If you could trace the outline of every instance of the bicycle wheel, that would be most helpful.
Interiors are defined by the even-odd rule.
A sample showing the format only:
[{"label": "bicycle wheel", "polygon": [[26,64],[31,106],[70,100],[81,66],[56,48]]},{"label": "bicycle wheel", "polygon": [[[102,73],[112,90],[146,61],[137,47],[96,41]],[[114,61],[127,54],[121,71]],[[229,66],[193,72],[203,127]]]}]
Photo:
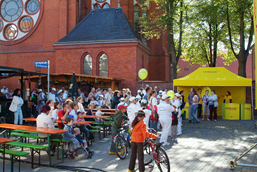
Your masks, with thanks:
[{"label": "bicycle wheel", "polygon": [[115,144],[115,149],[117,154],[120,159],[125,159],[126,157],[127,151],[127,147],[124,140],[122,136],[120,136],[120,135],[116,137]]},{"label": "bicycle wheel", "polygon": [[158,158],[160,162],[158,163],[156,159],[156,161],[158,169],[162,172],[170,172],[170,164],[169,159],[165,151],[162,147],[160,147],[156,150]]},{"label": "bicycle wheel", "polygon": [[153,158],[153,156],[149,143],[147,142],[144,146],[143,151],[144,149],[144,165],[148,165],[152,162]]}]

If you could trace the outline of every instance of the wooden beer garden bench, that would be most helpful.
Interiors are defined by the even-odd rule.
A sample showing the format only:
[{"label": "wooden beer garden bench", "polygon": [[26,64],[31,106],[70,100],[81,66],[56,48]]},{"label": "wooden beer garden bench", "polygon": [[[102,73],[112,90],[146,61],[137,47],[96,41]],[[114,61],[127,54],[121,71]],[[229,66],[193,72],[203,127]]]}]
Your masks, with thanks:
[{"label": "wooden beer garden bench", "polygon": [[[47,138],[42,138],[45,139],[47,139],[48,146],[44,146],[26,143],[15,142],[8,144],[11,145],[18,146],[20,144],[19,146],[23,147],[26,147],[31,149],[32,156],[33,156],[32,160],[34,161],[34,154],[37,153],[40,155],[40,150],[46,148],[48,149],[49,165],[52,165],[52,161],[50,151],[50,137],[49,139],[50,134],[61,134],[69,131],[67,130],[58,129],[40,128],[29,126],[19,125],[11,124],[3,123],[5,124],[0,124],[0,128],[3,128],[9,130],[9,138],[11,135],[11,130],[15,130],[30,131],[38,133],[43,133],[47,134]],[[14,135],[24,137],[28,137],[37,139],[38,138],[43,139],[39,137],[35,135],[20,133],[19,134],[15,133]],[[62,162],[64,162],[63,157],[63,148],[62,151]],[[59,152],[57,155],[57,158],[58,160],[58,156]],[[40,158],[39,156],[39,160],[40,162]],[[32,164],[32,168],[34,167]],[[57,151],[59,150],[58,148]]]}]

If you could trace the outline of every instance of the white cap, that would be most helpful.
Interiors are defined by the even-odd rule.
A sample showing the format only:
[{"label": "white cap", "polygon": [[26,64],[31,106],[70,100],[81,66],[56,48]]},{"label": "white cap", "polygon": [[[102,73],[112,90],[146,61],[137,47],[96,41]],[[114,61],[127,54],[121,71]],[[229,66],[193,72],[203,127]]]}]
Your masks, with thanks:
[{"label": "white cap", "polygon": [[38,89],[38,92],[42,92],[42,89]]},{"label": "white cap", "polygon": [[62,90],[59,90],[57,94],[59,94],[64,90],[60,89]]},{"label": "white cap", "polygon": [[142,104],[147,104],[147,100],[144,99],[142,100],[141,101]]},{"label": "white cap", "polygon": [[179,93],[175,93],[176,98],[177,97],[181,97],[181,95]]},{"label": "white cap", "polygon": [[53,87],[52,86],[51,90],[55,91],[57,90]]},{"label": "white cap", "polygon": [[138,93],[141,93],[141,90],[137,90]]},{"label": "white cap", "polygon": [[102,95],[98,96],[101,97],[105,97]]},{"label": "white cap", "polygon": [[136,98],[137,99],[141,99],[141,96],[137,95]]},{"label": "white cap", "polygon": [[137,98],[133,96],[131,97],[130,97],[129,101],[131,101],[131,102]]},{"label": "white cap", "polygon": [[166,94],[164,94],[163,96],[162,94],[162,99],[166,99],[171,97]]},{"label": "white cap", "polygon": [[164,91],[160,90],[159,93],[162,93]]},{"label": "white cap", "polygon": [[124,97],[121,97],[120,100],[123,101],[125,100]]}]

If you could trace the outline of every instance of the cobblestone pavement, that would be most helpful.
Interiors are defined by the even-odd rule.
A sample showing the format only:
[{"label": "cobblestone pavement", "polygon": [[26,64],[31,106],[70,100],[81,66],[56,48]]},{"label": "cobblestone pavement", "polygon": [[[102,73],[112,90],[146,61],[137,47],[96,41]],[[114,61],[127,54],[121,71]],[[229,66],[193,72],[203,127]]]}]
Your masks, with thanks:
[{"label": "cobblestone pavement", "polygon": [[[183,172],[194,171],[192,172],[200,171],[207,172],[211,171],[220,172],[230,171],[229,162],[234,159],[249,148],[253,144],[256,142],[256,137],[257,129],[255,129],[255,121],[233,121],[221,120],[216,122],[202,121],[198,124],[192,124],[185,121],[183,123],[183,135],[179,136],[177,143],[172,142],[169,137],[170,146],[166,146],[164,147],[170,159],[171,172]],[[128,156],[125,160],[121,160],[115,155],[108,155],[109,147],[110,147],[111,135],[101,140],[97,140],[90,148],[96,152],[92,159],[85,159],[85,157],[82,150],[79,150],[79,156],[74,160],[65,157],[65,162],[58,165],[70,166],[74,166],[86,171],[100,171],[121,172],[126,172],[128,167],[129,162],[130,150]],[[238,162],[248,164],[257,164],[257,147],[251,151]],[[41,167],[33,170],[30,168],[30,164],[21,163],[21,167],[22,171],[64,171],[61,169],[57,169],[45,167]],[[242,167],[238,167],[233,171],[240,172],[257,171],[257,168]],[[42,152],[42,163],[47,164],[48,159],[44,152]],[[146,167],[146,171],[158,172],[156,165],[153,169]],[[2,160],[0,160],[0,169],[2,169]],[[95,169],[81,168],[80,167],[97,168]],[[9,170],[10,163],[6,165]],[[29,161],[30,156],[26,157]],[[18,164],[15,164],[16,169]]]}]

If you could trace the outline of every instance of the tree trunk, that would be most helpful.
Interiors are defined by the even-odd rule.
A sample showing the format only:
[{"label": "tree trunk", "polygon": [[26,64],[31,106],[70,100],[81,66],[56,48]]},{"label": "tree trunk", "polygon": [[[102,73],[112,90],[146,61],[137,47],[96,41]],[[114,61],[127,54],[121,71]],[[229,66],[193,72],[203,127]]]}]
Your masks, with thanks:
[{"label": "tree trunk", "polygon": [[244,77],[246,77],[246,67],[247,57],[249,55],[246,55],[246,57],[239,58],[242,60],[239,60],[238,58],[238,65],[239,63],[238,70],[238,75]]}]

